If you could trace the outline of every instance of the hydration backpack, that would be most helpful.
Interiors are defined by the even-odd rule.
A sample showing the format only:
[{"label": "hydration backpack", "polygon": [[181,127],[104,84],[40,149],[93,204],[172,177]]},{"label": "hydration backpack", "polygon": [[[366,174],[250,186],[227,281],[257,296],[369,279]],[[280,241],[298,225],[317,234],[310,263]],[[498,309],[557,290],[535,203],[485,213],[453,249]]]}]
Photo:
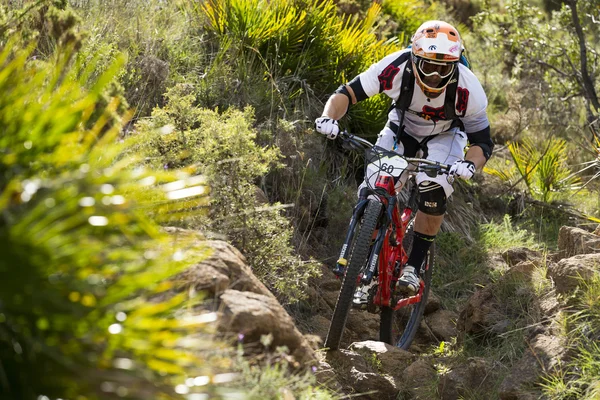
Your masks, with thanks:
[{"label": "hydration backpack", "polygon": [[[419,113],[413,112],[409,107],[413,96],[415,81],[414,73],[411,62],[407,62],[404,68],[402,79],[402,85],[399,96],[392,107],[402,111],[402,121],[406,112],[414,113],[422,117]],[[456,113],[456,95],[459,77],[459,69],[456,68],[445,90],[444,116],[443,120],[451,120],[456,121],[460,126],[461,124]],[[471,65],[462,50],[459,63],[464,65],[471,70]],[[406,61],[410,61],[412,52],[407,52],[400,57],[397,64],[400,65]],[[412,47],[409,44],[408,48]]]}]

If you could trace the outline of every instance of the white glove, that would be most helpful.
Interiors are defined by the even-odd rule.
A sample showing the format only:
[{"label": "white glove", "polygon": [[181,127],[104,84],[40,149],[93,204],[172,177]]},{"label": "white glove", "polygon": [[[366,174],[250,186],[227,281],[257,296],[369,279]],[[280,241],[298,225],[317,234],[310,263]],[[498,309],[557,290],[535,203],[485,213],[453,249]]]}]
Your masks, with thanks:
[{"label": "white glove", "polygon": [[335,120],[328,117],[320,117],[315,120],[315,127],[316,131],[327,136],[327,138],[332,140],[336,138],[339,132],[338,121]]},{"label": "white glove", "polygon": [[466,160],[457,160],[451,167],[449,171],[449,175],[457,176],[465,180],[468,180],[473,177],[476,169],[475,165],[473,162]]}]

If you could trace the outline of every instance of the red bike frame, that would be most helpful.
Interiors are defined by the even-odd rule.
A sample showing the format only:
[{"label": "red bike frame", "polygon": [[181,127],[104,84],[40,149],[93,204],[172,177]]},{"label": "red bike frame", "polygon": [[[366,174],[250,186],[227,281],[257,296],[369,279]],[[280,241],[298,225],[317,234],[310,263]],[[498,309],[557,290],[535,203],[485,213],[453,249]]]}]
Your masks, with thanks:
[{"label": "red bike frame", "polygon": [[[404,266],[408,260],[408,256],[402,244],[406,230],[411,219],[413,211],[410,207],[406,207],[400,216],[398,205],[395,205],[392,211],[392,220],[387,229],[378,262],[378,284],[377,291],[373,300],[374,304],[381,307],[391,307],[396,310],[408,305],[420,302],[424,289],[424,284],[421,279],[419,291],[415,295],[405,298],[399,299],[395,305],[391,305],[392,295],[392,289],[395,285],[398,277],[394,277],[394,270],[396,265]],[[396,191],[393,178],[389,176],[381,176],[377,178],[376,187],[385,189],[390,196],[395,196]],[[380,196],[380,200],[386,209],[389,205],[386,196]],[[393,236],[396,240],[392,240]],[[426,264],[426,268],[430,267]]]}]

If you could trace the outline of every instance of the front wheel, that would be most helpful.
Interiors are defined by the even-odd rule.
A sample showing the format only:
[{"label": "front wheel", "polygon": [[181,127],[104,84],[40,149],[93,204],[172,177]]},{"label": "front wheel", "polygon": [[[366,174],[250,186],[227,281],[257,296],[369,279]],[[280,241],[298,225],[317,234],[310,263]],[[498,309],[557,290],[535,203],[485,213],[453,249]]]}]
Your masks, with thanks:
[{"label": "front wheel", "polygon": [[349,259],[341,289],[338,297],[333,315],[325,343],[325,347],[334,350],[338,349],[347,319],[348,313],[351,307],[354,293],[356,288],[358,276],[362,268],[367,263],[371,248],[372,240],[383,206],[379,201],[371,200],[368,204],[363,215],[362,220],[358,227],[358,231],[350,252]]},{"label": "front wheel", "polygon": [[[433,243],[430,248],[428,254],[423,263],[420,275],[424,282],[424,287],[421,300],[417,303],[403,307],[399,311],[394,311],[392,307],[382,307],[380,321],[380,341],[393,345],[405,350],[409,348],[419,327],[426,305],[431,284],[432,276],[434,265],[435,243]],[[396,321],[397,319],[399,325],[405,328],[399,332],[394,334]],[[407,232],[405,240],[412,241],[412,230]],[[407,244],[402,244],[407,248]]]}]

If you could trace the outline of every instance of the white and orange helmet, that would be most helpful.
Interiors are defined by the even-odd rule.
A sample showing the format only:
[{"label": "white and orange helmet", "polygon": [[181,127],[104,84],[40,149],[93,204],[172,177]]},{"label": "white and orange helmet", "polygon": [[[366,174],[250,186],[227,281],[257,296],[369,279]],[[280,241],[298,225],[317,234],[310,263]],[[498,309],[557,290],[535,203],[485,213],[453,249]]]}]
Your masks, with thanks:
[{"label": "white and orange helmet", "polygon": [[[411,42],[412,60],[417,82],[427,96],[435,97],[442,93],[450,81],[459,62],[463,47],[462,41],[458,32],[452,25],[442,21],[427,21],[421,25],[413,36]],[[442,78],[442,82],[435,87],[430,87],[424,82],[424,78],[428,77],[436,74]]]}]

